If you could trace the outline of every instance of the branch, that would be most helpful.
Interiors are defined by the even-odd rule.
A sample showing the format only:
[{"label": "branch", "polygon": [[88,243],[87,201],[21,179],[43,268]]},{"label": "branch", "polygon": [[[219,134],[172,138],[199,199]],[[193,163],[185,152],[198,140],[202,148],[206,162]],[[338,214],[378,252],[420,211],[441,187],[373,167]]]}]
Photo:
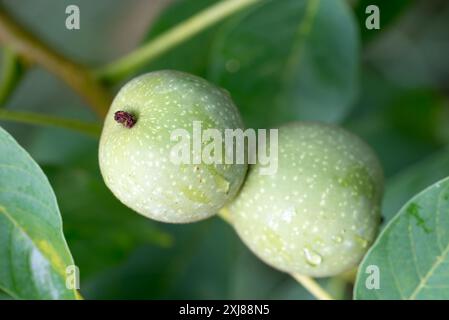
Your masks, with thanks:
[{"label": "branch", "polygon": [[23,56],[31,61],[36,62],[61,79],[71,87],[91,105],[93,109],[98,115],[103,117],[107,112],[110,102],[110,98],[106,91],[86,68],[64,57],[43,43],[32,34],[19,25],[0,8],[0,42],[7,45],[17,53]]},{"label": "branch", "polygon": [[117,82],[124,78],[129,74],[152,61],[159,56],[173,47],[187,40],[208,27],[241,10],[261,0],[224,0],[200,12],[169,30],[159,36],[146,44],[127,55],[99,69],[96,73],[98,77],[106,82],[111,83]]},{"label": "branch", "polygon": [[11,110],[0,109],[0,120],[7,121],[23,123],[44,126],[49,126],[67,129],[88,135],[95,138],[99,138],[101,131],[101,126],[96,123],[83,122],[83,121],[52,116],[27,112],[9,111]]},{"label": "branch", "polygon": [[[290,276],[298,282],[315,297],[319,300],[333,300],[329,293],[322,288],[313,278],[306,276],[301,275],[294,273],[290,273]],[[230,211],[225,207],[218,212],[218,216],[222,218],[226,222],[232,226],[232,215]]]}]

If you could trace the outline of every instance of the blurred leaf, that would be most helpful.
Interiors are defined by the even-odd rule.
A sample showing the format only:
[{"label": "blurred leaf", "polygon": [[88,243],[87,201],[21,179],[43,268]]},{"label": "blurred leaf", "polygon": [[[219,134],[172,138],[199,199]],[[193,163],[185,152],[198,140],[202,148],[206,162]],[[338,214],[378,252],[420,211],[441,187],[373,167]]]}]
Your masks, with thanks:
[{"label": "blurred leaf", "polygon": [[[27,128],[31,131],[35,133],[28,142],[28,147],[27,149],[40,164],[56,166],[64,166],[77,165],[81,161],[92,161],[92,155],[96,156],[98,149],[98,141],[87,136],[77,133],[62,129],[54,128]],[[97,161],[95,160],[95,166]]]},{"label": "blurred leaf", "polygon": [[[374,245],[368,253],[360,266],[354,293],[356,299],[449,299],[449,275],[447,271],[449,260],[449,179],[445,179],[435,184],[416,196],[406,204],[384,230]],[[376,290],[367,290],[366,283],[368,275],[365,271],[367,266],[376,265],[380,271],[380,288]]]},{"label": "blurred leaf", "polygon": [[54,193],[46,177],[38,166],[7,132],[0,128],[0,275],[0,288],[13,297],[21,299],[76,299],[76,291],[66,288],[66,268],[74,264],[62,232],[62,224],[60,214]]},{"label": "blurred leaf", "polygon": [[190,299],[222,299],[227,297],[230,271],[230,267],[234,260],[236,239],[234,234],[225,223],[215,218],[192,224],[182,225],[164,225],[165,229],[173,235],[175,245],[167,249],[151,246],[143,246],[134,252],[127,262],[98,276],[85,284],[83,292],[87,298],[103,299],[180,299],[188,297]]},{"label": "blurred leaf", "polygon": [[[409,88],[426,87],[445,90],[449,89],[449,61],[447,57],[449,53],[449,29],[448,25],[449,17],[449,2],[445,0],[435,0],[431,1],[418,1],[406,11],[397,24],[364,49],[364,55],[365,61],[384,74],[385,78],[400,86]],[[383,1],[389,3],[398,1]]]},{"label": "blurred leaf", "polygon": [[247,13],[236,16],[223,27],[215,40],[210,69],[210,78],[229,90],[240,109],[248,127],[265,127],[299,119],[309,119],[333,122],[338,122],[346,115],[357,93],[357,82],[359,55],[357,26],[345,1],[336,0],[286,0],[284,1],[269,1]]},{"label": "blurred leaf", "polygon": [[[85,284],[83,292],[87,298],[104,299],[179,299],[187,298],[196,299],[314,299],[311,295],[288,275],[277,271],[269,267],[251,253],[238,238],[232,228],[218,218],[212,218],[198,223],[185,225],[165,225],[166,229],[171,231],[175,238],[175,246],[165,250],[157,247],[144,246],[136,250],[127,262],[92,279]],[[329,280],[323,279],[321,283],[327,287]]]},{"label": "blurred leaf", "polygon": [[449,131],[447,130],[449,126],[449,110],[448,105],[440,94],[432,90],[416,89],[412,89],[399,96],[393,103],[387,115],[392,125],[397,129],[399,133],[412,139],[434,145],[439,145],[449,142]]},{"label": "blurred leaf", "polygon": [[48,167],[44,168],[56,192],[64,219],[64,228],[67,240],[80,269],[81,278],[84,282],[96,274],[114,266],[125,260],[138,246],[146,244],[164,248],[170,247],[173,241],[171,234],[161,230],[156,223],[132,211],[120,203],[107,188],[102,180],[95,162],[95,169],[86,169],[92,165],[89,160],[84,166],[81,162],[73,168],[65,167]]},{"label": "blurred leaf", "polygon": [[410,198],[421,190],[445,177],[449,176],[449,149],[445,149],[406,169],[388,181],[383,206],[383,216],[385,219],[384,224],[390,221],[399,210]]},{"label": "blurred leaf", "polygon": [[362,89],[361,96],[354,110],[345,122],[344,126],[364,139],[379,155],[387,177],[394,176],[404,168],[420,161],[439,150],[443,146],[449,142],[449,109],[446,102],[441,94],[432,89],[404,89],[392,83],[377,73],[369,69],[364,69],[362,81]]}]

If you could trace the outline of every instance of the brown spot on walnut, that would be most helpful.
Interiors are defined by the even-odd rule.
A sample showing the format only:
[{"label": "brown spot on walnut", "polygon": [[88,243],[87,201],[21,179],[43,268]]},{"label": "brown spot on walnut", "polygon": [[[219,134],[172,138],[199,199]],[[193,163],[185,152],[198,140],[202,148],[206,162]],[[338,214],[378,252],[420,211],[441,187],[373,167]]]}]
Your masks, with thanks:
[{"label": "brown spot on walnut", "polygon": [[135,124],[137,121],[136,117],[132,114],[125,111],[116,111],[114,115],[114,120],[119,123],[121,123],[124,127],[128,128],[132,128]]}]

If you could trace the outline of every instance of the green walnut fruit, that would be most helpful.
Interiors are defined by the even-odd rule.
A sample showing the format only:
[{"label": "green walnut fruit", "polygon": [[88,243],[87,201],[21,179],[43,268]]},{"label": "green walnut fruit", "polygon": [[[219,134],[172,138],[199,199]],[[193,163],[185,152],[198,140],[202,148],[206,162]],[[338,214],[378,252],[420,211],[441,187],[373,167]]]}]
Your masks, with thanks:
[{"label": "green walnut fruit", "polygon": [[[100,141],[99,152],[99,163],[105,183],[118,199],[137,212],[148,217],[162,222],[183,223],[201,220],[214,214],[234,197],[242,184],[247,170],[247,164],[204,163],[201,158],[199,162],[192,156],[190,162],[173,162],[171,155],[179,140],[173,140],[173,133],[180,130],[189,133],[189,139],[194,139],[194,123],[200,124],[202,130],[213,128],[219,130],[243,128],[242,120],[228,93],[199,77],[176,71],[157,71],[140,76],[127,83],[115,97],[105,121]],[[200,146],[204,145],[206,141],[200,141]]]},{"label": "green walnut fruit", "polygon": [[317,277],[332,276],[348,270],[357,265],[375,238],[380,220],[380,206],[383,189],[383,173],[377,157],[369,147],[357,137],[343,129],[328,125],[313,123],[294,123],[278,128],[278,171],[271,175],[260,175],[261,164],[256,164],[250,167],[245,183],[236,199],[228,207],[231,220],[238,234],[254,253],[267,263],[282,271]]}]

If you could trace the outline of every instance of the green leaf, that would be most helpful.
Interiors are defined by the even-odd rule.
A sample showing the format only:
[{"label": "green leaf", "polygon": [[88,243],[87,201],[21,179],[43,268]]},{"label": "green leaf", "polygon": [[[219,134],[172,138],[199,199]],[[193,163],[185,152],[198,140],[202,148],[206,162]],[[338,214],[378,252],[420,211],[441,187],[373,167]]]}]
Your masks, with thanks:
[{"label": "green leaf", "polygon": [[338,122],[347,114],[358,91],[357,83],[359,59],[359,40],[355,20],[345,2],[340,0],[285,0],[283,1],[266,1],[261,5],[235,17],[225,24],[215,39],[209,72],[210,78],[228,90],[241,110],[247,125],[251,127],[264,127],[298,119],[317,120],[332,122]]},{"label": "green leaf", "polygon": [[[359,269],[354,294],[356,299],[449,299],[449,177],[433,185],[410,200],[384,230],[374,245],[367,254]],[[379,267],[380,281],[380,289],[368,289],[366,285],[370,275],[366,273],[367,267],[372,265]]]},{"label": "green leaf", "polygon": [[76,290],[66,289],[66,268],[74,264],[63,234],[60,214],[54,193],[46,177],[40,168],[6,131],[0,128],[0,288],[14,298],[23,299],[75,299],[77,295]]}]

